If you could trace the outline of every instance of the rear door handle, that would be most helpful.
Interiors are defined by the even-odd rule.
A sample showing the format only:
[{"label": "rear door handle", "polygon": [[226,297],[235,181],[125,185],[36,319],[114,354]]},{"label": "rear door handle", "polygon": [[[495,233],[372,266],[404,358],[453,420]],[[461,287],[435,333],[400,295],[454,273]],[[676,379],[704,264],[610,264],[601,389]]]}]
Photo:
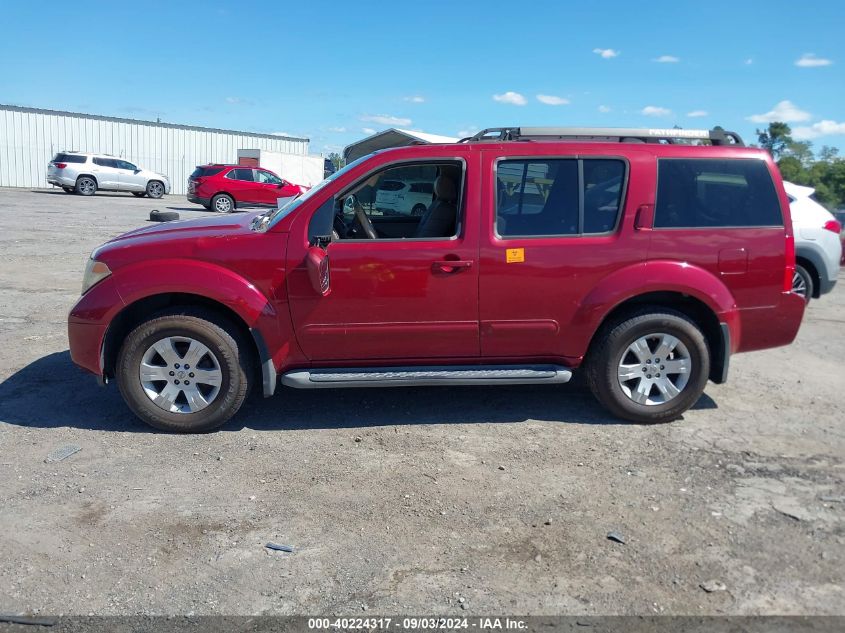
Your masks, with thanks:
[{"label": "rear door handle", "polygon": [[432,272],[439,273],[452,274],[471,268],[473,262],[465,260],[444,260],[442,261],[436,261],[432,263]]}]

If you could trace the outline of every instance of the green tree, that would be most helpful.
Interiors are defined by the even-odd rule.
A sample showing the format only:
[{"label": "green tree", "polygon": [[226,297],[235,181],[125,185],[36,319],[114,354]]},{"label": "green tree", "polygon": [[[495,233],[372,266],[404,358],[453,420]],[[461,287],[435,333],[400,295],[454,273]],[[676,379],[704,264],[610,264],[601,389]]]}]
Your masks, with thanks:
[{"label": "green tree", "polygon": [[777,163],[781,173],[783,180],[799,184],[802,180],[806,180],[806,172],[799,159],[793,156],[785,156]]},{"label": "green tree", "polygon": [[327,158],[334,164],[335,170],[339,170],[345,165],[345,161],[341,155],[335,152],[333,152],[328,154]]},{"label": "green tree", "polygon": [[788,124],[781,122],[771,122],[766,130],[757,130],[758,140],[761,147],[767,149],[771,154],[775,160],[779,159],[784,153],[789,145],[794,142],[791,136],[791,130]]},{"label": "green tree", "polygon": [[818,156],[820,161],[829,162],[840,160],[838,156],[839,152],[838,148],[830,146],[824,145],[820,150]]},{"label": "green tree", "polygon": [[808,141],[793,141],[787,144],[787,147],[783,155],[796,158],[800,162],[803,167],[810,167],[814,162],[814,155],[812,149],[812,143]]}]

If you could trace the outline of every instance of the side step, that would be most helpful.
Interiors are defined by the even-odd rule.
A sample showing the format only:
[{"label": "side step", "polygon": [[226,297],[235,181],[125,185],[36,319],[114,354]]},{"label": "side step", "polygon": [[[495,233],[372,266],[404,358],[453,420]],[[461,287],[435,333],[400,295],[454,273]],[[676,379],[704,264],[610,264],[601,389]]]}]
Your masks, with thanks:
[{"label": "side step", "polygon": [[436,366],[357,368],[329,368],[289,371],[282,375],[282,384],[289,387],[311,389],[322,388],[467,385],[501,385],[566,383],[572,378],[572,371],[566,367],[555,365],[467,365],[463,366]]}]

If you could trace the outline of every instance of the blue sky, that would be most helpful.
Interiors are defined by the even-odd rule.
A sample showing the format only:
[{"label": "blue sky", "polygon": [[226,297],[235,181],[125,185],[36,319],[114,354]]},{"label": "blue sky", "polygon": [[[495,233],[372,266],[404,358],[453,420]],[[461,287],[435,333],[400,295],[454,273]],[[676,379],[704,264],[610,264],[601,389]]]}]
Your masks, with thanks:
[{"label": "blue sky", "polygon": [[375,130],[399,126],[452,136],[501,125],[570,125],[723,127],[740,132],[749,143],[769,119],[787,120],[797,137],[845,149],[845,4],[842,0],[792,1],[640,2],[607,0],[600,2],[388,1],[322,2],[88,2],[77,0],[63,3],[9,2],[4,7],[4,27],[0,45],[0,103],[265,132],[309,136],[313,153],[335,151]]}]

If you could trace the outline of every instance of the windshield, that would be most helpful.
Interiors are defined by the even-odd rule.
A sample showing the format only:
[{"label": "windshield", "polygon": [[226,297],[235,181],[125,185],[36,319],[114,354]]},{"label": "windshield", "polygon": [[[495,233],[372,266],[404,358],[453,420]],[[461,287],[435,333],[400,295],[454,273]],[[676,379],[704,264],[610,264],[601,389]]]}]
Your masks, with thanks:
[{"label": "windshield", "polygon": [[252,229],[258,231],[266,231],[280,221],[298,209],[301,204],[309,199],[324,188],[331,182],[344,174],[349,170],[366,160],[370,158],[373,154],[369,154],[356,160],[329,176],[300,196],[293,198],[288,202],[279,208],[267,212],[258,216],[253,220]]}]

